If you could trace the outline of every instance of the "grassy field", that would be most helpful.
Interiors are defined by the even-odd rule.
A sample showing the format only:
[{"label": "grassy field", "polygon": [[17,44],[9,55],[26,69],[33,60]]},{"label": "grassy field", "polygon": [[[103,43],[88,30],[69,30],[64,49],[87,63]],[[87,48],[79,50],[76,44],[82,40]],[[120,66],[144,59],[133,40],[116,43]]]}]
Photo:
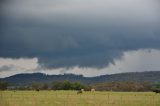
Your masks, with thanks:
[{"label": "grassy field", "polygon": [[76,91],[42,91],[38,92],[34,91],[15,91],[17,92],[9,91],[0,91],[0,106],[160,106],[160,94],[156,94],[151,92],[84,92],[83,94],[79,94],[77,95]]}]

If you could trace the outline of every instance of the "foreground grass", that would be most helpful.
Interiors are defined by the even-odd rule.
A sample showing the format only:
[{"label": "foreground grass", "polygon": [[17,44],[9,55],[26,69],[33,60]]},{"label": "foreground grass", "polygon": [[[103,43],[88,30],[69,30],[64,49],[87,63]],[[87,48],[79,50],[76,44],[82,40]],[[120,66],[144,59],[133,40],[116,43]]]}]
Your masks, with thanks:
[{"label": "foreground grass", "polygon": [[0,91],[0,106],[160,106],[160,94],[156,94],[151,92],[86,92],[82,94],[79,94],[77,95],[76,91],[42,91],[38,92],[34,91],[15,91],[17,92],[9,91]]}]

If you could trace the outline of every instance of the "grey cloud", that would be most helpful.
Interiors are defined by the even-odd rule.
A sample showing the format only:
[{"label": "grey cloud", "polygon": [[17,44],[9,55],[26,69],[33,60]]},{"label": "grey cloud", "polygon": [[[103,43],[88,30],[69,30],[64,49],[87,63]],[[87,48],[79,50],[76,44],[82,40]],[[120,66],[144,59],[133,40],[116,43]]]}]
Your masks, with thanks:
[{"label": "grey cloud", "polygon": [[75,66],[84,67],[88,66],[86,67],[93,67],[100,68],[105,66],[109,64],[107,63],[112,63],[114,64],[113,58],[120,58],[120,57],[122,54],[122,52],[118,51],[90,51],[88,50],[87,52],[81,51],[78,52],[80,53],[77,53],[78,51],[79,50],[71,52],[64,52],[64,54],[54,54],[54,55],[50,57],[49,56],[47,57],[42,57],[41,55],[39,59],[40,65],[41,63],[43,67],[43,64],[48,67],[70,67]]},{"label": "grey cloud", "polygon": [[27,0],[29,1],[21,0],[12,0],[12,2],[5,3],[2,5],[3,13],[1,14],[3,18],[0,21],[2,23],[0,27],[0,57],[11,57],[15,58],[20,57],[39,57],[39,63],[45,66],[50,67],[70,67],[74,66],[89,67],[101,67],[106,65],[111,62],[114,63],[114,59],[122,57],[124,51],[135,50],[149,48],[160,49],[160,31],[159,33],[160,25],[160,20],[158,10],[159,2],[156,0],[122,0],[118,1],[112,0],[99,0],[101,1],[93,0],[76,0],[78,1],[70,0],[67,1],[63,0]]},{"label": "grey cloud", "polygon": [[13,67],[14,69],[14,66],[12,65],[4,65],[0,67],[0,72],[7,71],[11,71]]}]

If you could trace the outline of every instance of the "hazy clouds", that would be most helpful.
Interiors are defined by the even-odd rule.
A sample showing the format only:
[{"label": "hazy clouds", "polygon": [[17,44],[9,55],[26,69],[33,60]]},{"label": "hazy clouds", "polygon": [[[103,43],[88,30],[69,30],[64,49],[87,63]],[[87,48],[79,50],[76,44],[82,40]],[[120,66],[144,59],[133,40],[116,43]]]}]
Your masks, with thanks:
[{"label": "hazy clouds", "polygon": [[76,66],[68,68],[60,67],[62,68],[47,68],[40,66],[42,65],[37,62],[40,61],[36,58],[30,58],[26,59],[22,58],[18,59],[4,58],[0,58],[0,78],[5,77],[6,77],[19,73],[28,73],[39,72],[49,74],[54,74],[58,75],[59,74],[70,73],[84,75],[85,77],[89,77],[107,74],[121,73],[124,72],[134,72],[153,71],[159,71],[160,69],[160,64],[159,66],[160,60],[160,52],[159,50],[151,49],[143,49],[145,50],[131,51],[125,52],[121,59],[116,59],[114,64],[110,63],[106,66],[100,69],[99,68],[87,67],[82,67]]}]

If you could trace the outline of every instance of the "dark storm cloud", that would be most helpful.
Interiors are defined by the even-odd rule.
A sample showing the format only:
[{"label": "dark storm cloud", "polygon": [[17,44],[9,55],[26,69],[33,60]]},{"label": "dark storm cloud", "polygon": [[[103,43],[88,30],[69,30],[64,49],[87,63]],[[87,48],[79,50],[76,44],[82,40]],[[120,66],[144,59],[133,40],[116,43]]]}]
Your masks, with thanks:
[{"label": "dark storm cloud", "polygon": [[78,1],[70,0],[67,1],[63,0],[27,0],[29,1],[21,0],[11,0],[13,1],[1,3],[3,12],[1,13],[0,28],[0,57],[10,57],[14,58],[23,57],[38,57],[41,64],[48,67],[70,67],[74,66],[89,67],[99,67],[104,66],[111,62],[114,63],[114,59],[122,57],[124,51],[134,50],[141,49],[149,48],[160,49],[160,31],[159,33],[160,26],[160,22],[158,10],[159,10],[159,2],[156,0],[122,0],[118,1],[114,0],[102,0],[98,1],[94,0],[76,0]]}]

